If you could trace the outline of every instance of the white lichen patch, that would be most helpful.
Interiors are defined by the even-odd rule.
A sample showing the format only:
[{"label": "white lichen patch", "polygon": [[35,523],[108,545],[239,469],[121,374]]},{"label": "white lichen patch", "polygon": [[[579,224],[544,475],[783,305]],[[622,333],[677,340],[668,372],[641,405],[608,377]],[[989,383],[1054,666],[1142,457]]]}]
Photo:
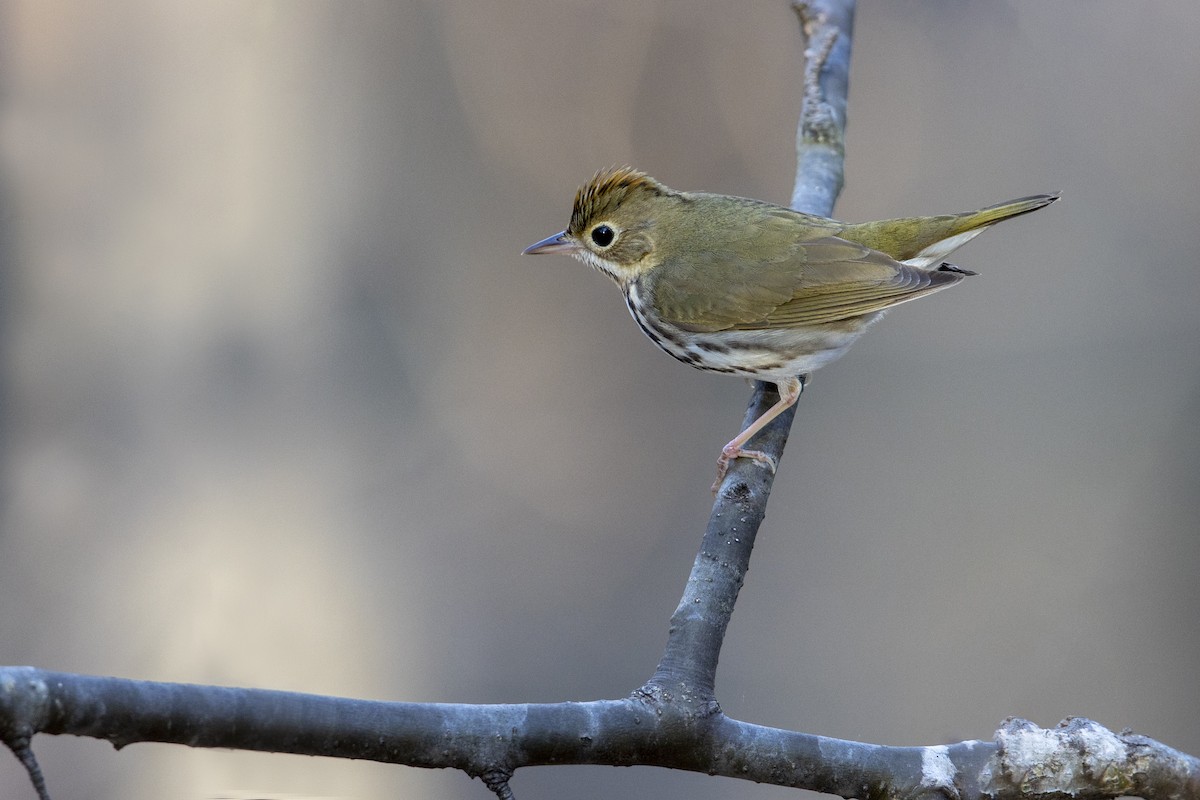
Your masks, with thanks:
[{"label": "white lichen patch", "polygon": [[1128,753],[1125,743],[1113,732],[1090,720],[1075,720],[1070,727],[1072,745],[1079,751],[1084,774],[1089,776],[1095,784],[1106,790],[1124,790],[1131,783],[1126,773],[1128,769]]},{"label": "white lichen patch", "polygon": [[922,749],[922,772],[921,787],[940,788],[958,797],[958,792],[954,783],[957,770],[950,757],[947,746],[927,746]]},{"label": "white lichen patch", "polygon": [[1072,783],[1079,765],[1078,760],[1064,752],[1060,732],[1041,728],[1026,722],[1022,725],[1004,726],[997,733],[997,742],[1001,748],[1006,773],[1021,787],[1022,791],[1040,792],[1068,786]]},{"label": "white lichen patch", "polygon": [[997,732],[999,771],[993,770],[991,764],[981,775],[982,781],[1004,780],[1023,794],[1075,795],[1099,789],[1106,793],[1120,794],[1133,787],[1129,756],[1125,743],[1119,736],[1092,721],[1081,718],[1069,718],[1053,729],[1043,729],[1026,720],[1010,719]]}]

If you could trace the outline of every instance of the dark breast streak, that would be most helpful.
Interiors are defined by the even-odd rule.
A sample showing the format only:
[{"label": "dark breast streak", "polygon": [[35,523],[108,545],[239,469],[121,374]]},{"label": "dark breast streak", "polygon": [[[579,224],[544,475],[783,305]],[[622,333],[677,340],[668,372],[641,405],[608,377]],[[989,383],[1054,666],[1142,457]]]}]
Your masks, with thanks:
[{"label": "dark breast streak", "polygon": [[699,369],[726,374],[754,375],[762,371],[758,369],[744,369],[736,367],[736,359],[729,359],[730,347],[713,336],[685,332],[661,320],[652,318],[645,313],[639,285],[635,282],[630,284],[624,291],[626,301],[631,314],[645,335],[661,349],[679,361]]}]

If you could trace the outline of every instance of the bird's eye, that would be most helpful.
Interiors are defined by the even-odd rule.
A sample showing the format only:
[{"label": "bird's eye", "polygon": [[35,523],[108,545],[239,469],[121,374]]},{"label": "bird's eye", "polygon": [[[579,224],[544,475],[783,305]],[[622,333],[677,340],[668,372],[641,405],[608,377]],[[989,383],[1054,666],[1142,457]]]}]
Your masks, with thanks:
[{"label": "bird's eye", "polygon": [[603,248],[611,245],[616,235],[613,229],[609,226],[605,224],[601,224],[592,229],[591,234],[592,241],[598,246]]}]

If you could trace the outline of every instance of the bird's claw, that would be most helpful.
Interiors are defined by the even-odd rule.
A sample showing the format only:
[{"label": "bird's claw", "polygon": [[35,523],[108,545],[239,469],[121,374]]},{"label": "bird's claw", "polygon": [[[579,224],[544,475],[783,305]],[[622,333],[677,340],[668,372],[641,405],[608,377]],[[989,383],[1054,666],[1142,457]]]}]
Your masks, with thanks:
[{"label": "bird's claw", "polygon": [[712,493],[716,494],[724,478],[733,459],[741,457],[750,458],[763,465],[774,475],[777,470],[777,462],[773,457],[762,451],[745,449],[738,447],[732,447],[726,446],[718,460],[718,474],[711,488]]}]

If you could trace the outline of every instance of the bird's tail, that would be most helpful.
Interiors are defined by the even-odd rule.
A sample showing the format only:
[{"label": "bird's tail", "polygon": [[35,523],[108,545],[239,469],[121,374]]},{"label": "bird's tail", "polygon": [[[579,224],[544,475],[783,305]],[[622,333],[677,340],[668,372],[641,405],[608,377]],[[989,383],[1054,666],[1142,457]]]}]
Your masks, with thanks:
[{"label": "bird's tail", "polygon": [[989,227],[999,222],[1031,212],[1050,204],[1059,198],[1059,193],[1030,196],[991,206],[977,211],[931,217],[914,217],[847,225],[839,236],[885,253],[897,260],[916,267],[927,268],[942,261],[946,256]]}]

